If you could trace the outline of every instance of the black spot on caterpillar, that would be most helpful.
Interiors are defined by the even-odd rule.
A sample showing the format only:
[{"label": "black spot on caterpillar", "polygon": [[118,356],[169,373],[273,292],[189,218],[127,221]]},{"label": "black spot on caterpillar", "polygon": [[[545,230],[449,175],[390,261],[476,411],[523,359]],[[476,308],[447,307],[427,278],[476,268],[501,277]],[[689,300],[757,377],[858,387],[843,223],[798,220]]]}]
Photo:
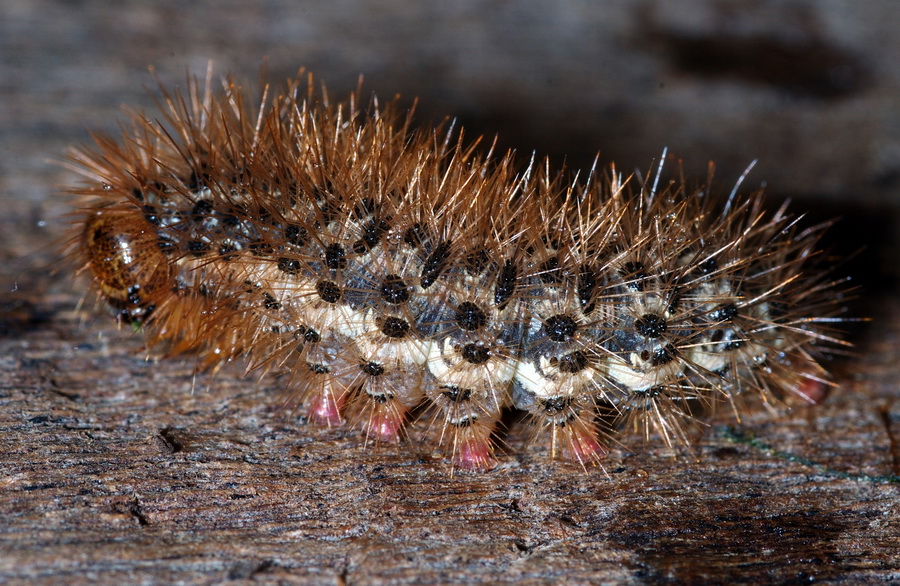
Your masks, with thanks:
[{"label": "black spot on caterpillar", "polygon": [[552,172],[547,162],[518,165],[513,154],[483,153],[447,128],[415,130],[396,102],[360,109],[358,91],[345,102],[333,102],[314,91],[312,81],[299,75],[277,96],[268,87],[256,104],[230,79],[221,94],[205,94],[190,80],[187,95],[164,93],[164,122],[135,113],[122,141],[97,136],[95,147],[75,150],[71,157],[88,180],[73,192],[83,200],[71,254],[93,277],[94,286],[124,322],[142,325],[151,343],[198,354],[207,367],[242,355],[258,372],[288,371],[292,395],[314,422],[335,426],[349,418],[378,440],[399,441],[412,413],[429,412],[427,419],[445,427],[455,468],[486,471],[497,463],[493,436],[504,409],[524,409],[537,441],[548,440],[552,453],[588,465],[605,458],[610,440],[623,430],[660,435],[666,443],[688,443],[687,425],[704,412],[754,393],[771,403],[792,396],[815,398],[831,380],[820,362],[841,341],[836,330],[847,289],[818,264],[817,242],[826,225],[805,228],[782,207],[766,213],[760,193],[719,198],[683,179],[670,181],[623,176],[614,166],[575,179]]}]

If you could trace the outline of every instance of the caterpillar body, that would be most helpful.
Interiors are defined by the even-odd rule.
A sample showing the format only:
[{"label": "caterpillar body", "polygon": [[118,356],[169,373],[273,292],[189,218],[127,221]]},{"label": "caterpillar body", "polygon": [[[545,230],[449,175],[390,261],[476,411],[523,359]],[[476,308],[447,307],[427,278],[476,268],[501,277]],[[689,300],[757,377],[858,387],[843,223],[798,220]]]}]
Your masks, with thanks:
[{"label": "caterpillar body", "polygon": [[135,113],[122,141],[95,135],[96,146],[76,149],[71,157],[89,181],[73,191],[82,199],[72,251],[121,322],[142,325],[150,343],[173,353],[196,353],[206,369],[242,356],[256,372],[285,371],[289,394],[314,423],[337,425],[349,420],[376,441],[399,441],[415,416],[434,421],[457,469],[486,470],[495,466],[497,425],[506,409],[522,410],[538,441],[549,441],[550,452],[588,466],[606,457],[610,440],[621,430],[660,435],[667,444],[689,442],[689,422],[722,404],[734,405],[743,394],[758,394],[769,404],[833,384],[819,360],[841,341],[834,330],[845,290],[817,266],[817,242],[826,225],[803,228],[783,207],[766,214],[760,193],[719,199],[681,179],[664,181],[622,176],[612,165],[579,178],[553,172],[545,160],[519,165],[512,154],[498,155],[448,127],[416,130],[397,102],[360,108],[359,90],[344,102],[333,102],[301,73],[276,97],[267,87],[257,102],[229,78],[220,95],[190,80],[186,95],[164,92],[162,122]]}]

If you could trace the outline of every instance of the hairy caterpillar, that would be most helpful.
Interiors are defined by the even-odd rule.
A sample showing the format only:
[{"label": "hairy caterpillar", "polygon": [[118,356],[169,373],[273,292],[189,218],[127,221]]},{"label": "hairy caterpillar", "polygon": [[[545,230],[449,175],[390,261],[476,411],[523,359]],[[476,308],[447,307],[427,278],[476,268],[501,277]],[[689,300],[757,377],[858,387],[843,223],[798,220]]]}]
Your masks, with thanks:
[{"label": "hairy caterpillar", "polygon": [[833,330],[846,291],[814,265],[823,224],[804,229],[783,207],[766,214],[760,193],[717,199],[682,179],[660,183],[621,175],[614,167],[573,178],[551,171],[547,161],[518,165],[511,153],[483,152],[450,128],[416,130],[396,102],[360,109],[358,91],[345,103],[334,103],[301,74],[277,97],[267,87],[257,102],[228,79],[220,96],[190,80],[187,95],[165,93],[162,123],[135,113],[122,141],[95,135],[96,147],[76,150],[71,157],[89,182],[72,192],[83,198],[71,249],[121,322],[142,325],[151,344],[164,345],[171,354],[195,352],[207,368],[245,355],[250,370],[288,372],[289,393],[314,422],[332,426],[351,420],[377,441],[398,441],[413,414],[435,422],[457,468],[486,471],[497,464],[493,437],[504,409],[524,410],[536,436],[549,442],[553,453],[586,465],[603,459],[610,439],[621,430],[660,435],[666,443],[688,443],[687,425],[699,415],[751,393],[772,404],[792,394],[808,399],[832,382],[818,360],[841,341]]}]

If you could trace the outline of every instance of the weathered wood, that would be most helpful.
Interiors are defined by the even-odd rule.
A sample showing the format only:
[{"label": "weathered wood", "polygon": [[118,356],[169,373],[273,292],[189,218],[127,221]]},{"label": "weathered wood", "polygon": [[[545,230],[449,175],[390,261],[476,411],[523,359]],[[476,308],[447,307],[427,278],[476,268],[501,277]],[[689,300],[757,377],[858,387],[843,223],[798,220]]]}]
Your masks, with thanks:
[{"label": "weathered wood", "polygon": [[[59,235],[64,201],[53,194],[72,176],[46,162],[82,133],[82,124],[106,120],[120,102],[143,101],[144,66],[170,64],[167,79],[177,79],[175,61],[203,65],[230,32],[245,42],[221,52],[247,71],[269,52],[280,69],[287,63],[319,65],[319,75],[328,76],[328,50],[345,51],[339,33],[357,41],[366,29],[362,10],[356,30],[342,31],[322,11],[309,16],[309,23],[332,22],[331,39],[298,30],[302,45],[267,47],[264,34],[281,20],[278,14],[210,13],[209,21],[186,23],[138,3],[126,9],[22,1],[6,2],[0,32],[3,86],[2,216],[0,220],[0,583],[207,583],[252,581],[327,583],[574,582],[766,583],[900,581],[900,513],[897,506],[900,469],[900,299],[890,290],[868,291],[864,308],[876,319],[855,335],[858,356],[839,363],[841,388],[821,406],[777,414],[757,411],[737,423],[724,414],[702,436],[693,455],[627,437],[600,469],[585,471],[550,460],[513,427],[504,466],[486,475],[451,474],[445,454],[418,447],[416,430],[404,446],[365,446],[357,431],[314,429],[280,408],[279,379],[243,378],[239,365],[196,377],[190,360],[147,360],[140,336],[117,330],[89,297],[80,306],[82,287],[58,266],[51,240]],[[356,62],[342,52],[335,76],[352,78],[345,61],[377,78],[375,57]],[[884,219],[871,238],[896,242],[896,225]],[[889,181],[880,190],[868,185],[869,201],[898,195]],[[765,156],[765,144],[740,144],[741,157]],[[894,248],[876,246],[865,255],[897,262]],[[403,59],[423,48],[450,50],[421,40],[403,52]],[[497,70],[486,67],[481,83],[488,84]],[[644,152],[653,153],[662,143],[649,139]],[[538,43],[532,68],[540,70]],[[121,47],[126,32],[137,39]]]},{"label": "weathered wood", "polygon": [[[776,418],[762,412],[733,427],[713,426],[701,440],[694,460],[630,438],[607,459],[606,473],[550,462],[540,450],[521,450],[525,437],[509,437],[517,455],[491,474],[449,476],[449,465],[437,454],[415,449],[415,435],[404,447],[364,447],[357,433],[307,427],[278,408],[276,380],[255,384],[228,372],[194,377],[190,363],[144,360],[140,339],[101,324],[84,326],[71,308],[76,298],[62,294],[29,306],[12,299],[1,344],[3,359],[0,401],[0,451],[3,470],[0,575],[6,579],[123,582],[216,581],[235,578],[419,582],[553,580],[720,582],[741,574],[749,581],[861,580],[895,579],[900,541],[897,530],[898,450],[893,438],[900,415],[893,400],[897,366],[884,359],[865,360],[866,378],[849,382],[824,405]],[[734,429],[822,467],[811,467],[737,438]],[[872,356],[890,356],[889,341]]]}]

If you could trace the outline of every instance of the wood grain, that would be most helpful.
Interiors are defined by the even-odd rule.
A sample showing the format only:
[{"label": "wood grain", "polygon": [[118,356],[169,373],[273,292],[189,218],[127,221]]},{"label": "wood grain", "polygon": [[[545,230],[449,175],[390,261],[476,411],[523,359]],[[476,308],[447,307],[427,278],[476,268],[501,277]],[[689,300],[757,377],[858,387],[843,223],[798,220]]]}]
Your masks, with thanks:
[{"label": "wood grain", "polygon": [[[280,380],[244,377],[239,364],[212,375],[195,375],[191,360],[148,359],[139,335],[117,330],[58,259],[66,201],[55,194],[74,178],[61,166],[47,163],[74,140],[85,140],[84,124],[114,131],[119,103],[146,103],[147,64],[162,66],[168,79],[177,79],[184,62],[201,69],[216,52],[250,76],[267,53],[277,74],[303,63],[343,81],[365,68],[369,79],[424,71],[433,83],[405,82],[404,90],[440,95],[456,78],[436,68],[434,55],[454,55],[445,38],[411,39],[412,24],[396,29],[404,58],[392,53],[387,32],[372,38],[378,55],[352,52],[374,33],[353,10],[376,14],[376,7],[337,2],[331,11],[274,4],[193,18],[205,3],[182,9],[175,3],[116,5],[12,0],[0,19],[2,159],[0,237],[0,582],[94,584],[151,583],[626,583],[879,583],[900,581],[900,401],[900,298],[894,293],[897,185],[886,166],[868,168],[865,203],[838,188],[827,212],[875,219],[861,238],[871,246],[846,267],[868,284],[860,308],[874,320],[853,333],[857,354],[835,364],[841,387],[821,406],[784,413],[755,412],[738,422],[723,416],[701,435],[694,453],[674,453],[657,443],[627,437],[599,469],[584,471],[553,461],[514,430],[506,439],[511,449],[501,468],[484,475],[451,474],[444,454],[420,448],[416,430],[404,446],[366,446],[356,431],[316,429],[281,408]],[[871,98],[868,121],[889,118],[883,94],[897,76],[882,70],[881,89],[826,106],[810,101],[821,135],[854,143],[898,138],[881,127],[850,141],[827,114]],[[460,95],[489,95],[499,67],[486,58],[481,78],[470,72],[441,115],[475,111]],[[472,2],[468,28],[459,25],[450,44],[458,50],[477,37],[483,3]],[[547,39],[538,39],[532,52],[511,56],[520,80],[539,64]],[[767,154],[765,143],[747,139],[732,153],[746,161]],[[685,106],[712,82],[700,78],[680,96]],[[266,34],[288,38],[294,32],[297,45],[267,45]],[[648,135],[640,147],[652,157],[663,143]],[[278,30],[282,10],[290,15],[297,31]],[[228,30],[241,42],[229,45],[216,34]],[[471,115],[474,120],[490,120],[490,108]],[[847,43],[859,37],[849,22]]]}]

